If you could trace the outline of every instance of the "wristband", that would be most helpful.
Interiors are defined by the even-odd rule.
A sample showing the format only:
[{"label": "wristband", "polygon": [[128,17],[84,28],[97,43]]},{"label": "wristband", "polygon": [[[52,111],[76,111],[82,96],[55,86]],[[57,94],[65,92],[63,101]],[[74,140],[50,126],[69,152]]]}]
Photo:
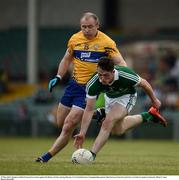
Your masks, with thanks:
[{"label": "wristband", "polygon": [[61,80],[62,79],[60,75],[56,74],[58,75],[55,76]]}]

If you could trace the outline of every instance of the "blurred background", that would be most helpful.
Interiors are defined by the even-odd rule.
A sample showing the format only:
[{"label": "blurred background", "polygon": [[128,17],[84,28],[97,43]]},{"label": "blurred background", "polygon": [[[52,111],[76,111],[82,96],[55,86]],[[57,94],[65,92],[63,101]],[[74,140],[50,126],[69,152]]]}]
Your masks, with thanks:
[{"label": "blurred background", "polygon": [[[179,0],[92,0],[0,0],[0,136],[26,136],[30,137],[49,136],[56,136],[59,132],[54,123],[54,116],[58,102],[70,77],[70,73],[67,74],[59,87],[55,88],[54,92],[49,94],[47,86],[49,79],[55,75],[57,70],[59,61],[63,56],[65,52],[67,42],[71,35],[79,30],[79,19],[84,12],[90,11],[95,13],[99,17],[101,24],[100,29],[116,41],[119,50],[130,67],[134,69],[137,73],[150,82],[163,105],[161,109],[162,114],[167,118],[169,123],[167,128],[164,128],[159,125],[151,124],[143,125],[125,134],[122,138],[131,139],[170,139],[179,140],[179,77]],[[143,92],[138,91],[138,101],[132,113],[138,113],[148,109],[150,106],[150,101]],[[97,135],[99,128],[93,121],[87,135],[92,138]]]}]

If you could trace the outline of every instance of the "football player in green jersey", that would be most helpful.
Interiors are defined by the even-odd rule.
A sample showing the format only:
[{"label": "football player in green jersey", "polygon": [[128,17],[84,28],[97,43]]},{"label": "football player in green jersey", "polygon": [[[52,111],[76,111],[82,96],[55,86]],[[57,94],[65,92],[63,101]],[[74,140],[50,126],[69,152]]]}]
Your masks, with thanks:
[{"label": "football player in green jersey", "polygon": [[[150,84],[146,80],[142,78],[132,70],[128,67],[116,66],[115,67],[113,62],[110,58],[106,57],[102,57],[99,61],[97,69],[97,73],[89,80],[86,87],[87,99],[87,104],[83,115],[82,122],[79,134],[76,134],[74,144],[76,148],[81,148],[84,141],[87,130],[91,121],[92,117],[95,107],[96,98],[101,92],[105,93],[105,107],[106,117],[102,123],[100,131],[91,149],[91,151],[95,159],[96,154],[97,154],[107,141],[112,130],[114,126],[118,126],[118,134],[123,134],[128,130],[144,122],[154,122],[161,123],[165,127],[167,126],[167,122],[160,114],[158,110],[160,108],[161,104],[160,100],[156,97]],[[140,114],[134,115],[128,115],[132,109],[136,102],[137,96],[136,87],[141,87],[150,98],[152,107],[150,108],[148,112],[144,112]]]}]

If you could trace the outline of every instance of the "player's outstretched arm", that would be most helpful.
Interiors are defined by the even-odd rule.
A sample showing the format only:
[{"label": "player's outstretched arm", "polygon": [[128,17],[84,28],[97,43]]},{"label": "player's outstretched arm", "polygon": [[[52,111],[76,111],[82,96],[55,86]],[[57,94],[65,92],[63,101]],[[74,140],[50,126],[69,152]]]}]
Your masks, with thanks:
[{"label": "player's outstretched arm", "polygon": [[77,148],[81,148],[83,143],[85,139],[85,136],[93,116],[94,110],[96,99],[89,99],[88,97],[87,102],[87,104],[83,114],[82,120],[81,124],[80,133],[73,137],[75,138],[74,142],[74,146]]},{"label": "player's outstretched arm", "polygon": [[148,83],[148,81],[142,78],[141,79],[141,80],[139,84],[137,85],[143,88],[145,92],[149,97],[151,100],[152,106],[158,109],[160,108],[161,104],[160,100],[155,96],[152,86]]},{"label": "player's outstretched arm", "polygon": [[52,92],[53,88],[57,85],[58,85],[61,79],[67,71],[68,70],[70,65],[72,61],[73,56],[68,52],[68,48],[62,60],[60,61],[57,74],[54,78],[49,81],[49,83],[48,87],[50,92]]}]

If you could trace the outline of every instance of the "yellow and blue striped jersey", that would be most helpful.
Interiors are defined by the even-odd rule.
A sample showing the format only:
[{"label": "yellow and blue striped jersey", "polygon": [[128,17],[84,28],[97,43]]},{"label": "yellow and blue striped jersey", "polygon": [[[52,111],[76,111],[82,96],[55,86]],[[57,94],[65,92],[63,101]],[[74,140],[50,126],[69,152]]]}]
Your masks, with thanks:
[{"label": "yellow and blue striped jersey", "polygon": [[100,58],[104,56],[112,57],[120,55],[119,54],[119,52],[114,41],[109,37],[102,32],[100,31],[99,30],[95,38],[91,40],[87,39],[80,30],[79,32],[73,35],[70,39],[68,43],[68,47],[70,54],[72,54],[74,58],[73,59],[74,67],[73,74],[73,78],[80,84],[86,84],[87,82],[96,71],[97,67],[97,64]]}]

